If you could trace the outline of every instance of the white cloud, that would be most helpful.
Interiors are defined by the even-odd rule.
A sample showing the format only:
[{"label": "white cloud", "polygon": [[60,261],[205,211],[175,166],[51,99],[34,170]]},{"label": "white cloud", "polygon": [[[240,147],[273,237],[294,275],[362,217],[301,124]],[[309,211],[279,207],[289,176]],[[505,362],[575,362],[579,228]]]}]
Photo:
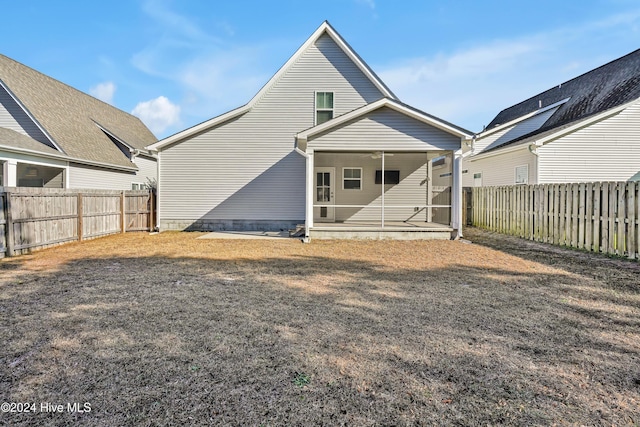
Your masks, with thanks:
[{"label": "white cloud", "polygon": [[[284,41],[261,41],[251,46],[233,44],[235,30],[228,23],[222,22],[206,30],[199,26],[194,20],[170,10],[169,3],[157,0],[153,1],[149,0],[144,5],[143,9],[148,16],[159,24],[153,28],[162,28],[157,37],[149,44],[132,56],[131,63],[139,70],[148,75],[170,81],[181,93],[180,103],[182,118],[190,123],[204,120],[246,103],[268,80],[285,59],[290,47],[290,40],[283,50]],[[217,31],[227,38],[225,42],[213,33]]]},{"label": "white cloud", "polygon": [[105,82],[97,84],[97,85],[90,88],[89,93],[93,96],[107,103],[113,104],[113,99],[116,88],[116,86],[113,82]]},{"label": "white cloud", "polygon": [[[627,53],[636,47],[626,48],[616,41],[625,39],[615,35],[622,25],[626,25],[625,32],[640,22],[640,14],[606,16],[601,20],[572,27],[565,27],[543,33],[525,35],[509,40],[494,40],[455,51],[407,59],[376,67],[381,78],[404,102],[474,131],[479,131],[501,110]],[[594,52],[589,41],[596,39],[605,40],[604,46],[617,46],[618,52],[608,48],[606,54]]]},{"label": "white cloud", "polygon": [[373,10],[375,10],[376,7],[375,0],[356,0],[356,3],[362,4],[368,7]]},{"label": "white cloud", "polygon": [[155,135],[160,134],[165,131],[169,127],[180,123],[180,106],[173,104],[169,99],[163,96],[147,101],[138,103],[131,113],[140,118],[149,128]]}]

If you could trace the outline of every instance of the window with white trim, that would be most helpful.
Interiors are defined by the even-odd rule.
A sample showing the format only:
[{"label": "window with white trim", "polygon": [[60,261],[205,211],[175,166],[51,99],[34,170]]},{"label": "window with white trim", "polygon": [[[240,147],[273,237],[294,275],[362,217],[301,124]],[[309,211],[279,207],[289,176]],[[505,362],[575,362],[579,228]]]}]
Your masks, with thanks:
[{"label": "window with white trim", "polygon": [[334,111],[333,112],[334,104],[334,92],[316,92],[316,125],[319,125],[332,119]]},{"label": "window with white trim", "polygon": [[353,168],[343,168],[343,190],[362,190],[362,168]]},{"label": "window with white trim", "polygon": [[522,166],[517,166],[515,169],[515,184],[518,185],[523,185],[528,184],[528,165],[520,165]]},{"label": "window with white trim", "polygon": [[482,173],[480,172],[478,173],[474,173],[474,177],[473,175],[474,181],[474,187],[481,187],[482,185]]},{"label": "window with white trim", "polygon": [[146,184],[142,183],[138,183],[132,182],[131,187],[132,190],[146,190],[147,188]]}]

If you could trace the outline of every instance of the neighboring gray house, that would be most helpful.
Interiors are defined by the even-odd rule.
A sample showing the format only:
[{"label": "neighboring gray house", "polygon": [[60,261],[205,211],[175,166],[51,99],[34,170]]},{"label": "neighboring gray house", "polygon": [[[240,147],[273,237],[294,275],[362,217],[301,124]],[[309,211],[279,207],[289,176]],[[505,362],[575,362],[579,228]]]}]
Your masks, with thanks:
[{"label": "neighboring gray house", "polygon": [[475,136],[472,147],[465,147],[463,166],[463,186],[489,186],[523,184],[640,180],[640,49],[530,98],[499,113],[484,131]]},{"label": "neighboring gray house", "polygon": [[[161,230],[177,229],[202,230],[259,230],[290,229],[304,223],[306,237],[392,237],[405,238],[450,237],[452,232],[460,232],[461,209],[460,162],[462,141],[471,138],[470,132],[401,103],[397,98],[331,26],[325,21],[256,95],[246,105],[171,136],[148,147],[158,153],[158,222]],[[448,158],[446,180],[451,198],[437,200],[433,187],[432,159]]]},{"label": "neighboring gray house", "polygon": [[156,157],[143,147],[158,141],[139,119],[11,59],[0,54],[0,185],[12,187],[17,186],[33,187],[111,189],[119,190],[144,188],[149,181],[157,178]]}]

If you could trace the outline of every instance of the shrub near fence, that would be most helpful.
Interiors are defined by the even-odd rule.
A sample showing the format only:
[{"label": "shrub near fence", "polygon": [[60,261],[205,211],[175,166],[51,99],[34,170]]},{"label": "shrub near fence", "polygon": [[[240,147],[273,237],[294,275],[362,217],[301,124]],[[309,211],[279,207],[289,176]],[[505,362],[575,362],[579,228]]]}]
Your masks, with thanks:
[{"label": "shrub near fence", "polygon": [[497,187],[480,187],[472,189],[472,208],[471,219],[472,225],[489,230],[547,243],[626,257],[633,259],[639,259],[640,231],[638,219],[640,215],[640,183],[630,182],[598,182],[588,183],[525,185]]},{"label": "shrub near fence", "polygon": [[72,241],[79,241],[111,234],[133,231],[149,231],[153,229],[153,196],[150,192],[137,190],[131,191],[75,190],[33,188],[1,188],[0,218],[0,257],[4,254],[11,256],[24,253],[30,250]]}]

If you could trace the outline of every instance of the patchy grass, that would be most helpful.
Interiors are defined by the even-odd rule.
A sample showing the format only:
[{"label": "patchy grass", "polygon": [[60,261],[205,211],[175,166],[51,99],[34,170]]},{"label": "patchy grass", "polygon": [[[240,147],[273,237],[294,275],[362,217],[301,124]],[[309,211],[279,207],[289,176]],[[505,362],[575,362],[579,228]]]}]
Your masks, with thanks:
[{"label": "patchy grass", "polygon": [[[569,251],[470,229],[468,235],[476,244],[450,241],[415,242],[317,241],[306,246],[294,240],[196,240],[197,233],[128,234],[63,246],[0,262],[0,396],[8,402],[37,402],[37,413],[0,413],[0,424],[125,426],[130,425],[491,425],[639,425],[640,417],[640,264]],[[40,403],[90,402],[89,413],[40,413]]]}]

